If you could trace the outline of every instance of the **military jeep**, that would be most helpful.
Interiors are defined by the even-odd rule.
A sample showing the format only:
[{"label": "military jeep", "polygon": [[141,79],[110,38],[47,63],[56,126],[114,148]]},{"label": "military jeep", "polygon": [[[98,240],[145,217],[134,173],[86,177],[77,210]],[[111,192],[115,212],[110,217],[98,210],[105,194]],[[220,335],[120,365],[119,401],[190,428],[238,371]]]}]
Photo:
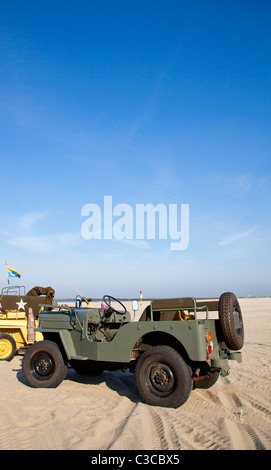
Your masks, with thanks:
[{"label": "military jeep", "polygon": [[216,300],[203,301],[192,298],[155,299],[146,307],[138,321],[131,321],[131,315],[121,301],[107,295],[102,298],[107,308],[83,308],[79,298],[74,308],[66,305],[51,306],[51,310],[40,312],[38,331],[42,333],[44,339],[30,346],[23,357],[22,370],[27,383],[32,387],[57,387],[65,378],[69,366],[74,368],[77,373],[97,375],[106,370],[128,369],[134,373],[138,391],[145,404],[177,408],[186,402],[193,388],[209,388],[215,383],[220,375],[225,376],[229,374],[229,361],[234,360],[241,362],[242,358],[240,350],[244,341],[244,331],[242,315],[238,300],[233,293],[226,292]]}]

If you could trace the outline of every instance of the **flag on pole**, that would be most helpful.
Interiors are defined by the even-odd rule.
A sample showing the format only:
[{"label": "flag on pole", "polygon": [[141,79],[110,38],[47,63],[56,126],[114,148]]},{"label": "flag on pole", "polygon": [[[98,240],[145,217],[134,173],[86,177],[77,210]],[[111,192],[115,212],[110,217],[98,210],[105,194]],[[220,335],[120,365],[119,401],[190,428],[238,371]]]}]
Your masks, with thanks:
[{"label": "flag on pole", "polygon": [[20,273],[17,271],[8,267],[7,268],[7,274],[9,278],[12,277],[16,277],[20,278],[21,277],[21,273]]}]

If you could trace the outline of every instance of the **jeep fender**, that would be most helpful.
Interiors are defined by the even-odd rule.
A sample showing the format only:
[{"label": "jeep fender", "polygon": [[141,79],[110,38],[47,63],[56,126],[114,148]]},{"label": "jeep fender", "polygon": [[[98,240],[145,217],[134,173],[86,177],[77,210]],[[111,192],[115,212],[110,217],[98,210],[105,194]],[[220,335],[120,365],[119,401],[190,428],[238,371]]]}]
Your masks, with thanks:
[{"label": "jeep fender", "polygon": [[75,359],[82,359],[80,360],[89,359],[86,357],[78,356],[76,352],[74,347],[74,343],[71,336],[71,332],[68,330],[58,330],[54,332],[52,332],[44,333],[44,339],[47,339],[55,342],[59,347],[61,351],[65,352],[66,357],[68,361],[72,358]]}]

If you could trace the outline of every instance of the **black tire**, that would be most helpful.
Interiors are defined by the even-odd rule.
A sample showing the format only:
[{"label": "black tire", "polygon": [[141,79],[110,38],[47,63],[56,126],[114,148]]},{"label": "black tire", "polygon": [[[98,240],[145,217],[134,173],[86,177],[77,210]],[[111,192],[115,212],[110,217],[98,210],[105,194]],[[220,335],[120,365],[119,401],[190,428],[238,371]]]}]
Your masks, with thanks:
[{"label": "black tire", "polygon": [[82,375],[98,376],[99,375],[103,372],[103,368],[98,365],[99,364],[94,364],[90,361],[74,360],[69,360],[71,367],[75,370],[77,374]]},{"label": "black tire", "polygon": [[144,402],[151,405],[176,408],[185,403],[191,393],[193,381],[192,378],[192,370],[183,359],[178,352],[168,346],[163,345],[153,347],[147,350],[138,361],[135,372],[136,380],[136,384],[140,395]]},{"label": "black tire", "polygon": [[220,325],[224,339],[225,343],[230,350],[239,350],[243,347],[244,341],[244,328],[242,315],[240,306],[235,294],[230,292],[226,292],[220,296],[218,308]]},{"label": "black tire", "polygon": [[220,373],[218,372],[214,372],[209,375],[210,376],[200,377],[194,380],[194,388],[197,389],[208,389],[212,387],[217,381],[219,377]]},{"label": "black tire", "polygon": [[11,361],[14,357],[17,349],[15,340],[14,339],[11,335],[5,333],[1,333],[3,334],[0,334],[0,360],[3,361]]},{"label": "black tire", "polygon": [[36,388],[55,388],[63,381],[66,376],[67,370],[67,366],[64,361],[63,357],[57,344],[48,340],[43,340],[45,341],[36,342],[28,348],[23,358],[22,365],[23,374],[29,386]]}]

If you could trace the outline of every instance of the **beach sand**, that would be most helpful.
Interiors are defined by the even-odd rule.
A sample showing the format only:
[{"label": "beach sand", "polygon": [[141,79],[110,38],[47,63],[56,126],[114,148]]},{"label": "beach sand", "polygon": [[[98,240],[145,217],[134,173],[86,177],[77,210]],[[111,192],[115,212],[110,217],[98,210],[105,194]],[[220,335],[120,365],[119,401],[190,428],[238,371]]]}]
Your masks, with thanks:
[{"label": "beach sand", "polygon": [[224,450],[241,449],[248,450],[271,449],[271,298],[248,298],[239,300],[242,310],[245,327],[245,344],[243,350],[243,360],[241,364],[231,360],[231,372],[228,377],[222,378],[209,390],[193,390],[187,402],[179,409],[170,409],[143,404],[137,392],[133,375],[127,372],[105,372],[98,377],[88,377],[77,375],[73,369],[69,368],[66,378],[57,389],[32,389],[26,385],[21,369],[22,356],[17,356],[10,362],[0,362],[1,377],[0,386],[0,416],[1,422],[0,449],[21,450],[66,450],[70,449],[107,450],[189,450],[220,449]]}]

